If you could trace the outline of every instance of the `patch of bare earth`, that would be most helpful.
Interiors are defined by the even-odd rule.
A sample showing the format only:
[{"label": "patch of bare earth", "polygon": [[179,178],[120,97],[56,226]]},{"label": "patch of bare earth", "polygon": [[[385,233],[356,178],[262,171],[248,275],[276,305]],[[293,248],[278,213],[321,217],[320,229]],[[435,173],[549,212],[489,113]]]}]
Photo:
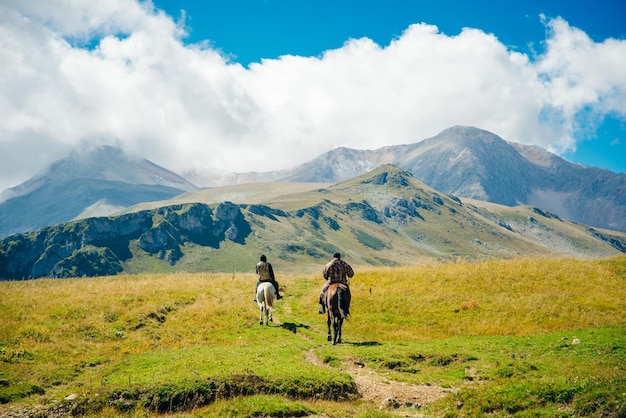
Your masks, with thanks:
[{"label": "patch of bare earth", "polygon": [[[381,409],[395,411],[399,415],[407,417],[420,417],[424,415],[418,409],[436,401],[457,390],[449,389],[438,386],[410,384],[393,380],[380,374],[361,363],[350,359],[346,364],[342,364],[342,370],[350,375],[353,379],[363,400],[371,402]],[[308,351],[305,358],[310,362],[321,366],[330,367],[319,359],[312,351]]]}]

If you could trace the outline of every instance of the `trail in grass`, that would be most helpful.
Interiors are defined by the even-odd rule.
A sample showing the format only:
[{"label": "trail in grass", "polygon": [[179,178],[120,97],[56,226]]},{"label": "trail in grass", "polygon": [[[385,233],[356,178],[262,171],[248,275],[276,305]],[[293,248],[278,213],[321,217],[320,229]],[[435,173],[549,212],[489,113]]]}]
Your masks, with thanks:
[{"label": "trail in grass", "polygon": [[[418,408],[434,402],[458,390],[431,385],[417,385],[393,380],[368,367],[360,361],[353,359],[348,359],[342,362],[341,370],[350,375],[356,384],[361,398],[385,409],[391,409],[405,407]],[[305,359],[311,363],[321,367],[334,368],[321,360],[315,353],[313,348],[306,352]],[[274,315],[273,322],[291,332],[294,330],[284,327],[278,316]],[[418,412],[407,415],[407,410],[403,408],[403,416],[423,416]],[[300,333],[295,334],[310,341],[310,337]]]},{"label": "trail in grass", "polygon": [[[409,384],[393,380],[385,376],[380,374],[362,363],[353,359],[348,359],[342,363],[341,369],[352,377],[358,387],[359,393],[364,400],[370,401],[376,405],[387,408],[410,407],[419,407],[436,401],[446,396],[450,393],[457,390],[430,385],[421,385]],[[310,362],[322,367],[331,367],[318,358],[312,349],[306,353],[305,358]]]}]

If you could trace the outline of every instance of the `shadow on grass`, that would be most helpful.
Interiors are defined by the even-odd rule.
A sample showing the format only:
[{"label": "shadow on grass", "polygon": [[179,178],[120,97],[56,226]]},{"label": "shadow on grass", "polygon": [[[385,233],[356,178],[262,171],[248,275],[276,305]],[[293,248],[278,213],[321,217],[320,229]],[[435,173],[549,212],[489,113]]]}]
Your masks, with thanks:
[{"label": "shadow on grass", "polygon": [[280,325],[283,328],[295,334],[296,333],[298,328],[309,329],[309,326],[304,324],[298,324],[290,322],[287,322]]},{"label": "shadow on grass", "polygon": [[366,341],[362,342],[343,342],[343,344],[357,346],[379,346],[383,345],[382,343],[374,341]]}]

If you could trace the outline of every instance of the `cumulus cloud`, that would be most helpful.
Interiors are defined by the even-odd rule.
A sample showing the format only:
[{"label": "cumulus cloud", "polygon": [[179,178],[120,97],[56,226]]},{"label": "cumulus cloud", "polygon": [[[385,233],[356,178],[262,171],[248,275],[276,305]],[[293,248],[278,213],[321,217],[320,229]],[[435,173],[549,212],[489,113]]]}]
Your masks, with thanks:
[{"label": "cumulus cloud", "polygon": [[342,48],[326,51],[319,57],[284,56],[241,67],[211,48],[209,44],[185,45],[184,22],[177,22],[148,3],[125,0],[94,2],[62,0],[12,2],[0,0],[0,161],[0,190],[23,182],[55,159],[65,156],[71,147],[87,142],[117,145],[180,173],[193,168],[235,171],[261,171],[291,167],[338,146],[366,149],[420,141],[452,125],[471,125],[486,129],[514,142],[539,145],[560,153],[575,147],[581,113],[598,120],[609,113],[626,119],[626,73],[626,41],[611,39],[598,43],[560,18],[545,21],[548,31],[545,52],[533,58],[510,50],[494,36],[475,29],[466,29],[456,36],[443,35],[434,25],[414,24],[388,45],[381,46],[366,38],[347,40]]},{"label": "cumulus cloud", "polygon": [[538,75],[544,80],[543,108],[552,110],[557,117],[555,121],[551,120],[547,123],[560,124],[562,131],[562,137],[553,143],[547,142],[559,151],[574,147],[577,132],[586,128],[577,123],[577,116],[584,116],[587,123],[600,120],[606,114],[616,114],[622,119],[626,119],[626,74],[623,70],[626,64],[626,40],[608,39],[598,44],[581,30],[572,27],[561,18],[548,21],[549,35],[547,41],[547,52],[540,59],[535,67]]}]

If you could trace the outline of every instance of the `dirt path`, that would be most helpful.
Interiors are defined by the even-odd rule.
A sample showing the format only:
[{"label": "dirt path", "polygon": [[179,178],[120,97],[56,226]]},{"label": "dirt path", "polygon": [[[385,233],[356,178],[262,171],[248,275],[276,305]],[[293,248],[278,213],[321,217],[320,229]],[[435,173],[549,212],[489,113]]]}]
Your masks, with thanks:
[{"label": "dirt path", "polygon": [[[369,401],[383,409],[395,409],[402,408],[400,415],[407,417],[420,417],[424,415],[418,409],[456,391],[452,389],[448,389],[437,386],[408,384],[390,379],[353,359],[349,359],[342,365],[341,370],[349,374],[353,379],[363,400]],[[330,367],[319,359],[311,349],[306,353],[305,357],[308,361],[321,367]]]},{"label": "dirt path", "polygon": [[[419,409],[424,406],[455,392],[456,390],[438,386],[409,384],[393,380],[370,368],[355,359],[349,359],[341,365],[341,370],[349,374],[354,381],[363,400],[371,402],[380,408],[393,411],[397,410],[398,415],[406,417],[424,417]],[[321,367],[335,368],[325,363],[315,355],[313,348],[305,354],[306,360]],[[278,325],[283,326],[278,318],[274,315],[274,323]],[[295,334],[310,341],[310,338],[300,333]]]}]

